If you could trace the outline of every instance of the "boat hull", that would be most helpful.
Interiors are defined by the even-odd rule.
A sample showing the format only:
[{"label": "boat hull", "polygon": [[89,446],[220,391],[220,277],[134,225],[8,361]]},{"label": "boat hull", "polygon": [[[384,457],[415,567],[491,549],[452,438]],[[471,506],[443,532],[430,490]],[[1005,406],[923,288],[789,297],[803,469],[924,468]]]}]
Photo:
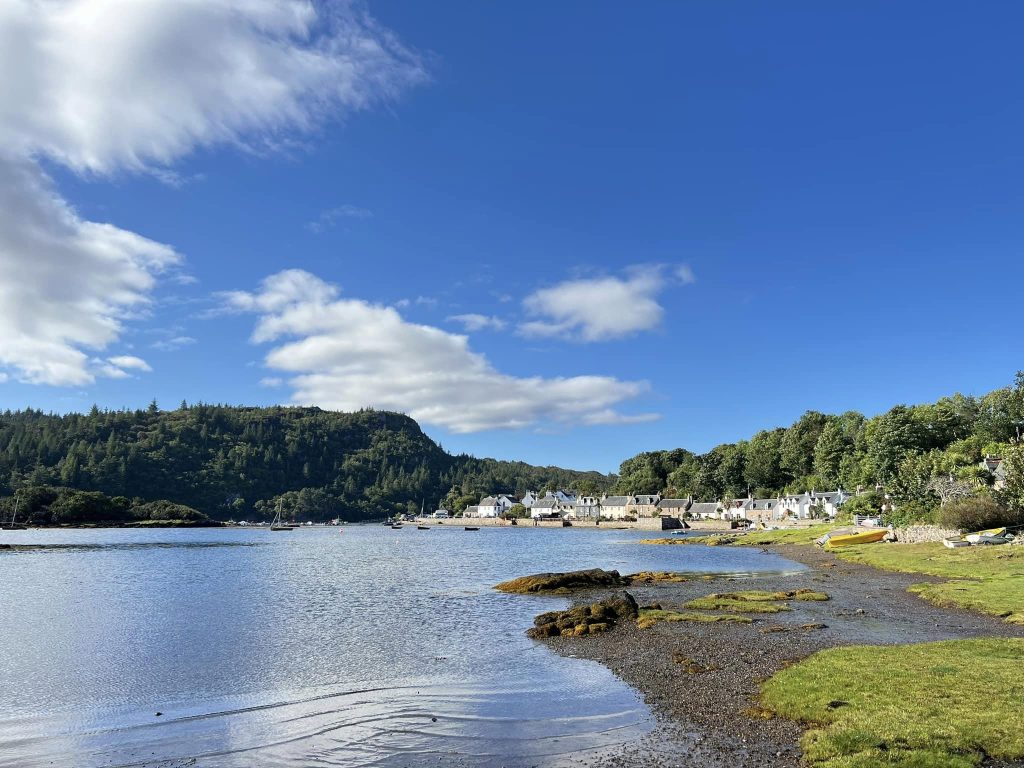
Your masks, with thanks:
[{"label": "boat hull", "polygon": [[831,537],[825,544],[825,549],[832,549],[881,541],[889,533],[888,529],[879,529],[875,530]]}]

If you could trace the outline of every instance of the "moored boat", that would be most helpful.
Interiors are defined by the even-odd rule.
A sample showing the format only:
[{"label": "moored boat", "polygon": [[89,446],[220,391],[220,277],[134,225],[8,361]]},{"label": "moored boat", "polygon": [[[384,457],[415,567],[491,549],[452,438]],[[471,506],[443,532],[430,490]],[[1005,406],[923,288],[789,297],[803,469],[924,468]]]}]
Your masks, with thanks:
[{"label": "moored boat", "polygon": [[971,546],[971,543],[962,537],[950,537],[943,539],[943,545],[946,547],[951,549]]},{"label": "moored boat", "polygon": [[985,544],[1006,543],[1006,537],[1007,529],[1004,527],[979,531],[963,535],[965,540],[972,544]]},{"label": "moored boat", "polygon": [[269,529],[274,532],[287,531],[292,531],[297,527],[296,525],[284,522],[282,518],[282,508],[281,503],[279,500],[275,517],[272,522]]},{"label": "moored boat", "polygon": [[475,527],[465,526],[464,529],[466,531],[479,531],[479,527]]},{"label": "moored boat", "polygon": [[862,544],[878,542],[885,538],[891,532],[886,528],[880,528],[857,533],[845,534],[829,538],[825,544],[825,549],[831,549]]},{"label": "moored boat", "polygon": [[430,526],[421,525],[417,525],[417,530],[430,530]]},{"label": "moored boat", "polygon": [[833,529],[814,541],[819,546],[825,546],[828,541],[835,537],[854,534],[858,532],[856,528],[850,527]]}]

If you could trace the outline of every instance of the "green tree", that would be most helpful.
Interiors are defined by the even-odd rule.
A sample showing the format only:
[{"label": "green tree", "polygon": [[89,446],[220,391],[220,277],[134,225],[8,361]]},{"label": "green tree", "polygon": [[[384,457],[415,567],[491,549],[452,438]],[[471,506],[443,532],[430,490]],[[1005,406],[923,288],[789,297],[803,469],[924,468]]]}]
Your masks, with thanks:
[{"label": "green tree", "polygon": [[920,450],[922,446],[922,440],[919,425],[908,407],[900,405],[868,422],[867,429],[867,452],[879,481],[886,484],[891,482],[897,475],[901,462],[909,455]]}]

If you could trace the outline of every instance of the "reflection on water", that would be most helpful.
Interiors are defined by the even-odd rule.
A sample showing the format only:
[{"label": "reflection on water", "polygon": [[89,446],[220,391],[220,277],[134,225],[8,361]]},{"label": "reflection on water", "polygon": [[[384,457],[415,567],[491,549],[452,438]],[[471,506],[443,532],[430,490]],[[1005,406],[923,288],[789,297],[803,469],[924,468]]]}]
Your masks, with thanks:
[{"label": "reflection on water", "polygon": [[591,567],[733,573],[793,569],[792,562],[746,549],[639,546],[634,532],[436,528],[430,532],[370,527],[301,530],[285,534],[240,529],[6,531],[0,541],[37,548],[0,550],[0,767],[166,765],[229,766],[375,765],[544,765],[558,756],[627,741],[650,728],[649,714],[636,694],[598,664],[556,656],[522,634],[537,613],[566,605],[563,599],[499,594],[490,587],[505,578],[533,572]]}]

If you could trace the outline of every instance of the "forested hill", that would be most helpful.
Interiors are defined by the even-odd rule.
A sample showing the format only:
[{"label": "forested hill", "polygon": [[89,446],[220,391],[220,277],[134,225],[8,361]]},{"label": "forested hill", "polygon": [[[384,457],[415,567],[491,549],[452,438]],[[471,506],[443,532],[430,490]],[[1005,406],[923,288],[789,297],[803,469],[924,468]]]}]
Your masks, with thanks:
[{"label": "forested hill", "polygon": [[166,499],[196,508],[217,519],[268,516],[281,497],[285,510],[303,519],[366,519],[446,503],[451,505],[495,491],[510,492],[565,487],[599,492],[615,479],[601,474],[448,454],[422,432],[415,420],[400,414],[369,410],[352,413],[327,412],[316,408],[282,407],[233,407],[183,404],[176,410],[109,411],[94,409],[88,414],[53,415],[33,410],[6,412],[0,417],[0,496],[26,486],[62,486],[145,500]]},{"label": "forested hill", "polygon": [[839,486],[849,490],[882,484],[895,501],[928,507],[940,500],[935,481],[960,484],[967,492],[993,480],[980,465],[984,455],[1004,457],[1017,452],[1017,437],[1024,428],[1024,373],[1018,373],[1014,384],[980,397],[953,395],[933,403],[913,406],[899,405],[871,419],[853,410],[836,416],[810,411],[789,427],[758,432],[748,440],[718,446],[701,455],[682,449],[642,453],[622,463],[618,487],[622,492],[643,493],[665,492],[677,496],[692,495],[698,499],[741,498],[751,493],[758,497],[773,497],[784,491],[831,490]]}]

